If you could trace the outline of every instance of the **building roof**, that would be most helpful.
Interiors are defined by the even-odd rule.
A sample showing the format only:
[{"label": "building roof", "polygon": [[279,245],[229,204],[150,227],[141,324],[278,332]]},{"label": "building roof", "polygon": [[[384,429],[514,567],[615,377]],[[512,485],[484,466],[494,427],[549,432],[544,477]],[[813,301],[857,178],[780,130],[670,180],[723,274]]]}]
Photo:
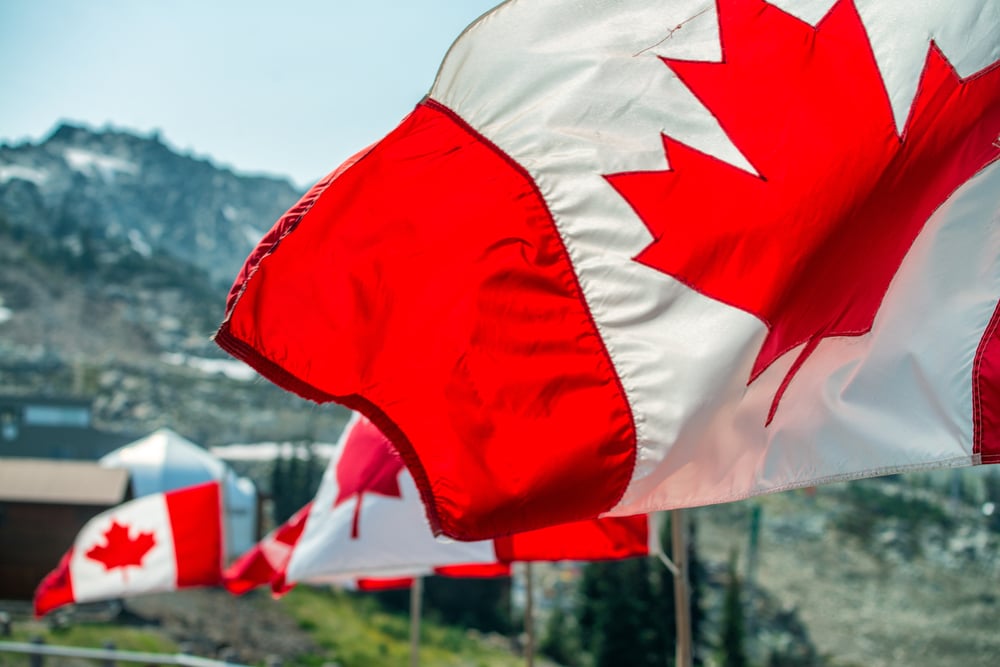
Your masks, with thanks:
[{"label": "building roof", "polygon": [[67,461],[21,458],[0,458],[0,501],[34,503],[112,506],[122,502],[130,495],[128,471],[123,469],[109,469],[92,462]]},{"label": "building roof", "polygon": [[252,481],[238,476],[229,465],[201,446],[190,441],[168,428],[161,428],[143,438],[114,450],[100,459],[99,464],[110,469],[129,470],[132,488],[136,497],[169,491],[215,480],[221,482],[226,516],[225,526],[227,550],[231,556],[239,555],[252,547],[257,541],[257,491]]},{"label": "building roof", "polygon": [[134,491],[137,497],[164,492],[214,480],[223,480],[227,475],[228,465],[204,448],[186,439],[168,428],[160,428],[147,436],[119,448],[102,457],[99,462],[103,467],[125,469],[130,471]]}]

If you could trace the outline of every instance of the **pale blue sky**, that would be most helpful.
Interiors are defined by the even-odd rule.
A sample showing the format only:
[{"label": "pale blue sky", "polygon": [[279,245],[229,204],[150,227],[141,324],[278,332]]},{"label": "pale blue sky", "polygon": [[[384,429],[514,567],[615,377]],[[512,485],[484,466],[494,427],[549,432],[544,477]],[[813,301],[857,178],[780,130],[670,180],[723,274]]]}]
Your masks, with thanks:
[{"label": "pale blue sky", "polygon": [[242,172],[284,175],[305,188],[350,155],[390,131],[429,89],[442,57],[462,29],[500,0],[281,0],[0,0],[0,142],[39,141],[62,119],[99,127],[109,124],[146,133],[157,128],[168,143]]}]

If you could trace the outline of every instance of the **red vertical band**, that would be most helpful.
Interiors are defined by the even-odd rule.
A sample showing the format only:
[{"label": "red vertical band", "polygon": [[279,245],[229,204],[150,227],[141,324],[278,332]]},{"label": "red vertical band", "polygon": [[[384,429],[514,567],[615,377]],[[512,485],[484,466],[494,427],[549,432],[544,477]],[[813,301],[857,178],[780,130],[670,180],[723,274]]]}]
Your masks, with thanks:
[{"label": "red vertical band", "polygon": [[524,170],[446,109],[430,101],[421,105],[393,132],[351,166],[317,186],[261,242],[265,251],[252,255],[230,297],[231,310],[216,337],[216,343],[281,386],[316,401],[336,400],[367,415],[400,451],[423,496],[433,529],[467,541],[594,516],[616,505],[630,480],[636,452],[631,410],[608,353],[586,305],[573,268],[542,196]]},{"label": "red vertical band", "polygon": [[218,482],[204,484],[164,494],[173,536],[177,573],[177,587],[212,585],[221,583],[222,541],[221,516],[223,509]]},{"label": "red vertical band", "polygon": [[983,463],[1000,463],[1000,330],[1000,303],[998,303],[990,322],[984,333],[976,354],[972,375],[973,389],[974,453],[979,454]]}]

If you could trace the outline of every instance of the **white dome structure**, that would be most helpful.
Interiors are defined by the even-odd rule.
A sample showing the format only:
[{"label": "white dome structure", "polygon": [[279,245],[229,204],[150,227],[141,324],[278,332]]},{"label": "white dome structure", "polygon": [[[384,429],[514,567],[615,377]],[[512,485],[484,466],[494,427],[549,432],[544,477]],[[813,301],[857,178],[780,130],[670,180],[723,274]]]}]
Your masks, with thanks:
[{"label": "white dome structure", "polygon": [[238,477],[234,471],[227,466],[228,476],[224,486],[225,501],[227,516],[227,552],[233,557],[237,557],[248,551],[256,544],[258,537],[258,496],[256,487],[252,480],[245,477]]},{"label": "white dome structure", "polygon": [[227,557],[239,556],[255,544],[257,537],[257,512],[258,494],[253,481],[238,476],[227,464],[204,448],[191,442],[170,429],[162,427],[147,436],[110,452],[99,460],[100,465],[110,468],[124,468],[129,470],[134,495],[138,497],[177,489],[211,481],[222,482],[225,510],[224,524]]}]

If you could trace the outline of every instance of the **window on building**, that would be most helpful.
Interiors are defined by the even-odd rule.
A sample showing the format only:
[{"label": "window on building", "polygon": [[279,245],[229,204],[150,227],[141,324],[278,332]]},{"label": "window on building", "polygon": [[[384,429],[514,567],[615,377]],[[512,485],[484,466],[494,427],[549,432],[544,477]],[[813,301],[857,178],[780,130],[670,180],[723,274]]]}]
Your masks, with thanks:
[{"label": "window on building", "polygon": [[24,407],[23,423],[30,426],[69,427],[78,427],[85,428],[90,426],[90,412],[87,407],[73,406],[55,406],[29,405]]},{"label": "window on building", "polygon": [[0,438],[6,441],[12,441],[18,438],[19,431],[19,421],[17,413],[14,409],[8,408],[0,408]]}]

